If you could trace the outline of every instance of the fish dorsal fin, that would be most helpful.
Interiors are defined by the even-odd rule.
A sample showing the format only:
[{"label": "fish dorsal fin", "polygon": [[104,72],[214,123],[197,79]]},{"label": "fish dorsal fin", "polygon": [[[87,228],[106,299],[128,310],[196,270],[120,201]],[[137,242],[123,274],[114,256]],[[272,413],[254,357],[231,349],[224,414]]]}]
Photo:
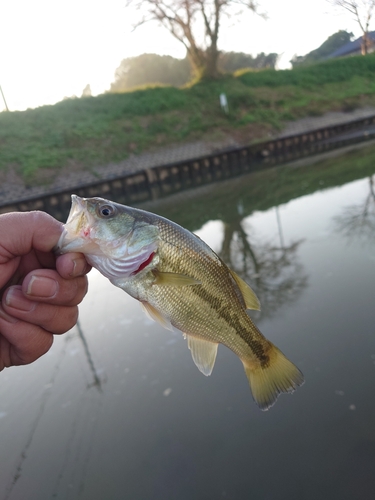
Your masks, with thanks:
[{"label": "fish dorsal fin", "polygon": [[147,316],[158,323],[163,327],[171,331],[173,331],[172,325],[168,319],[147,302],[141,302],[141,304]]},{"label": "fish dorsal fin", "polygon": [[232,276],[238,286],[243,298],[245,303],[246,309],[260,310],[260,303],[255,293],[246,282],[239,277],[233,270],[229,269]]},{"label": "fish dorsal fin", "polygon": [[195,285],[200,285],[201,282],[191,277],[181,274],[174,273],[168,272],[161,272],[157,270],[153,270],[156,280],[155,278],[154,284],[160,286],[175,286],[177,287]]},{"label": "fish dorsal fin", "polygon": [[218,347],[218,343],[214,343],[195,337],[186,334],[188,346],[191,351],[192,357],[194,362],[198,368],[203,374],[207,376],[211,375],[215,362]]}]

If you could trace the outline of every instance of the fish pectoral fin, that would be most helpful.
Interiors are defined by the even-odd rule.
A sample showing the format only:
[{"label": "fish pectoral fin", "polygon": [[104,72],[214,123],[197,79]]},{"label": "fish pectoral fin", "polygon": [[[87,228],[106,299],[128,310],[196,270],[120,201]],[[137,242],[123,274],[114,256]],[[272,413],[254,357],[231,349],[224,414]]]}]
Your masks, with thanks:
[{"label": "fish pectoral fin", "polygon": [[151,305],[147,302],[140,302],[143,307],[144,311],[149,318],[155,321],[168,330],[173,331],[172,325],[168,319]]},{"label": "fish pectoral fin", "polygon": [[195,337],[188,335],[186,335],[188,346],[191,351],[192,357],[194,362],[198,368],[203,374],[207,376],[211,375],[215,363],[218,347],[218,343],[214,343]]},{"label": "fish pectoral fin", "polygon": [[161,272],[157,270],[153,270],[155,277],[154,285],[163,286],[177,286],[177,287],[181,286],[200,285],[201,283],[200,281],[186,275],[168,272]]},{"label": "fish pectoral fin", "polygon": [[246,309],[260,310],[260,303],[255,293],[246,282],[239,277],[233,270],[229,269],[232,276],[238,286],[243,298],[245,303]]}]

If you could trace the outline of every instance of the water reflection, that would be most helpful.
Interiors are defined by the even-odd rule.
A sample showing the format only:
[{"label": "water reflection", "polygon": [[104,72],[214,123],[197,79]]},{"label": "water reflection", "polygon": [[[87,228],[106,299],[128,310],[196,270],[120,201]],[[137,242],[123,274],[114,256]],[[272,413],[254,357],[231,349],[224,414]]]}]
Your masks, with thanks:
[{"label": "water reflection", "polygon": [[100,393],[102,390],[102,380],[101,380],[97,370],[92,356],[89,347],[87,338],[82,329],[80,320],[78,320],[76,326],[78,333],[80,339],[81,339],[83,347],[87,360],[91,372],[93,377],[93,382],[87,386],[88,388],[92,387],[96,387]]},{"label": "water reflection", "polygon": [[60,352],[49,379],[46,383],[38,405],[38,410],[34,417],[30,422],[30,428],[25,438],[24,443],[16,461],[14,472],[7,482],[7,485],[4,490],[4,500],[11,498],[14,487],[15,488],[23,473],[25,463],[29,457],[29,451],[33,443],[34,438],[39,428],[52,393],[56,380],[61,368],[66,352],[66,347],[71,338],[68,334],[64,342],[64,347]]},{"label": "water reflection", "polygon": [[[157,200],[142,203],[141,207],[157,213],[177,222],[193,232],[210,220],[220,219],[226,221],[241,214],[243,218],[258,210],[266,210],[287,203],[291,200],[331,187],[339,186],[344,184],[373,174],[375,159],[375,147],[373,145],[358,151],[352,151],[347,153],[339,158],[313,157],[284,166],[269,168],[223,182],[200,187]],[[125,201],[120,198],[115,200],[121,203]]]},{"label": "water reflection", "polygon": [[275,314],[282,305],[293,302],[308,285],[308,277],[298,257],[299,248],[303,240],[295,241],[285,246],[283,239],[280,219],[278,216],[278,222],[280,241],[280,247],[273,242],[265,241],[258,237],[255,231],[251,228],[251,224],[245,219],[241,219],[240,214],[237,219],[224,223],[224,236],[221,250],[218,253],[229,266],[247,282],[252,286],[261,303],[261,316],[269,316]]},{"label": "water reflection", "polygon": [[[84,382],[90,372],[92,376],[92,381],[81,387],[82,392],[78,398],[82,403],[82,408],[74,412],[68,426],[68,432],[65,433],[63,446],[59,451],[60,456],[58,474],[49,480],[54,484],[52,498],[58,497],[61,492],[66,486],[61,485],[73,455],[78,453],[80,457],[78,466],[80,471],[79,490],[83,490],[85,471],[88,465],[93,436],[96,426],[96,418],[84,418],[84,393],[95,386],[99,393],[103,393],[102,386],[104,380],[96,366],[90,351],[89,340],[85,334],[79,321],[76,326],[68,333],[62,337],[60,347],[50,366],[50,376],[42,380],[43,385],[39,398],[35,390],[30,391],[31,397],[36,403],[36,411],[27,418],[28,429],[17,457],[14,461],[13,472],[7,479],[7,483],[3,485],[4,490],[0,492],[0,498],[4,500],[20,498],[18,492],[19,484],[27,479],[30,470],[34,465],[34,449],[40,445],[40,435],[44,434],[46,425],[51,413],[51,406],[55,408],[53,418],[59,418],[59,413],[74,406],[74,393],[72,385],[68,386],[69,397],[56,400],[57,393],[61,398],[61,378],[66,378],[69,359],[75,359],[78,353],[82,353],[85,359],[88,370],[83,369],[81,376]],[[91,439],[87,440],[82,433],[81,428],[83,424],[90,435]],[[31,490],[27,494],[22,494],[22,498],[33,498]],[[35,498],[39,498],[39,487],[34,490]],[[32,370],[32,366],[19,368],[19,369]],[[102,406],[102,401],[97,398],[98,407]],[[8,437],[12,443],[12,433]],[[22,381],[19,389],[22,389]],[[82,384],[76,384],[79,388]],[[3,447],[4,452],[7,448],[8,447]],[[16,399],[19,394],[15,394]],[[95,410],[91,406],[91,411]]]},{"label": "water reflection", "polygon": [[[125,498],[140,500],[159,498],[186,500],[265,498],[311,500],[322,498],[346,500],[375,498],[375,399],[375,314],[374,303],[375,263],[372,246],[362,244],[362,239],[370,241],[374,226],[374,172],[366,171],[359,182],[357,163],[350,166],[346,157],[335,165],[273,170],[203,188],[142,206],[147,209],[168,217],[202,236],[258,293],[264,310],[257,320],[261,330],[303,370],[307,383],[292,396],[283,397],[266,415],[255,407],[238,359],[229,349],[220,348],[213,376],[205,379],[194,366],[183,337],[147,320],[134,300],[96,273],[91,271],[89,293],[80,307],[80,324],[67,335],[57,337],[52,351],[30,366],[5,370],[0,376],[0,499],[51,498],[94,500]],[[353,220],[361,221],[363,237],[347,236],[347,227],[357,227]],[[343,226],[331,226],[348,213],[347,208],[355,207]],[[325,189],[346,182],[341,188]]]},{"label": "water reflection", "polygon": [[370,243],[374,241],[375,235],[375,195],[374,184],[375,176],[370,176],[368,179],[368,192],[360,203],[352,204],[344,207],[342,213],[334,218],[334,222],[336,231],[340,232],[350,241],[356,240],[358,239],[364,242]]}]

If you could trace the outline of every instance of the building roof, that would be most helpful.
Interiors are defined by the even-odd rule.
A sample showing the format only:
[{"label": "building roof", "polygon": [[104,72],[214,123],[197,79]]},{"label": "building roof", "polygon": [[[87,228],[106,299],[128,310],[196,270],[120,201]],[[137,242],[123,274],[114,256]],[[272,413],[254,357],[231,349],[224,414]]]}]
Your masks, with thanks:
[{"label": "building roof", "polygon": [[[363,38],[362,36],[357,39],[344,45],[329,55],[328,58],[340,57],[356,53],[360,53],[361,51],[361,46]],[[368,35],[371,41],[375,42],[375,31],[373,31],[368,33]]]}]

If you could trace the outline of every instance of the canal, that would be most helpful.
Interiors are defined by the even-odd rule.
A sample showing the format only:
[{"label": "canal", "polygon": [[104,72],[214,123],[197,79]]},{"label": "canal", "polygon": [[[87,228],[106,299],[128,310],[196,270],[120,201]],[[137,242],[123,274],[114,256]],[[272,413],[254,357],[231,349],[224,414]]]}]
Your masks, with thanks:
[{"label": "canal", "polygon": [[261,412],[253,401],[241,363],[231,351],[220,345],[213,374],[206,378],[197,370],[180,331],[169,332],[146,317],[137,302],[93,270],[89,276],[89,292],[81,306],[79,323],[69,333],[57,338],[50,352],[32,365],[4,370],[0,375],[0,500],[39,499],[129,500],[174,499],[182,500],[241,499],[268,500],[375,499],[375,155],[374,145],[333,157],[275,167],[142,203],[140,207],[172,219],[200,236],[257,292],[263,310],[250,313],[260,330],[303,371],[306,383],[292,395],[282,395],[268,412]]}]

